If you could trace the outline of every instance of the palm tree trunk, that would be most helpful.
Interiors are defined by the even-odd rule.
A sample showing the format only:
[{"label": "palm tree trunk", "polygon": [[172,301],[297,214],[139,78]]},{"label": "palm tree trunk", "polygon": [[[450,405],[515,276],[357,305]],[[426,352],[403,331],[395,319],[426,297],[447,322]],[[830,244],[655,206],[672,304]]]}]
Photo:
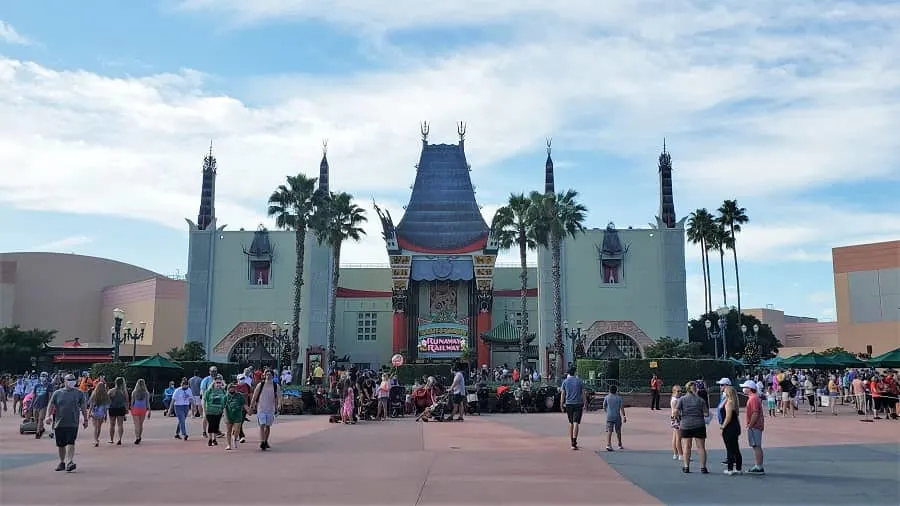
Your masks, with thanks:
[{"label": "palm tree trunk", "polygon": [[707,314],[712,312],[712,298],[711,275],[710,259],[709,252],[708,244],[704,239],[704,249],[705,263],[707,276],[706,280],[707,286]]},{"label": "palm tree trunk", "polygon": [[723,307],[728,307],[727,302],[726,288],[725,281],[724,255],[724,250],[721,246],[718,250],[719,251],[721,268],[722,286],[723,303]]},{"label": "palm tree trunk", "polygon": [[297,368],[297,363],[300,353],[300,348],[299,341],[302,288],[304,281],[305,238],[306,234],[305,227],[299,227],[295,232],[296,264],[295,268],[294,291],[294,296],[292,318],[291,353],[291,364],[292,372],[296,378]]},{"label": "palm tree trunk", "polygon": [[740,283],[739,270],[736,249],[736,241],[734,233],[734,228],[732,224],[731,235],[733,241],[732,248],[734,262],[734,266],[736,281],[737,300],[738,318],[739,318],[738,325],[741,325],[741,294]]},{"label": "palm tree trunk", "polygon": [[705,245],[702,240],[700,244],[701,250],[701,269],[703,274],[704,294],[704,315],[709,313],[708,304],[708,274],[706,266],[706,254]]},{"label": "palm tree trunk", "polygon": [[519,331],[520,374],[524,374],[527,360],[526,353],[526,343],[528,328],[527,297],[527,286],[528,282],[527,263],[527,238],[524,231],[520,231],[518,240],[520,259],[520,275],[521,285],[520,289],[521,317],[521,327]]},{"label": "palm tree trunk", "polygon": [[560,267],[561,257],[561,239],[554,233],[551,237],[551,255],[552,259],[551,272],[553,304],[554,332],[554,339],[553,341],[557,356],[554,373],[557,379],[562,379],[565,358],[563,355],[564,350],[561,308],[561,271]]},{"label": "palm tree trunk", "polygon": [[330,356],[335,356],[335,335],[336,313],[336,302],[340,272],[339,267],[342,243],[332,245],[332,257],[333,267],[331,284],[329,296],[329,309],[328,338],[328,352]]}]

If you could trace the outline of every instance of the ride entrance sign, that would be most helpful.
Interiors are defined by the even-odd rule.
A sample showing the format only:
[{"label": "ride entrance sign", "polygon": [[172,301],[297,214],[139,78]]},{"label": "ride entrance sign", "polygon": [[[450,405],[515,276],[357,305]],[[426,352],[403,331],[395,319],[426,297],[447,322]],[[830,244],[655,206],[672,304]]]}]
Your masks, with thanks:
[{"label": "ride entrance sign", "polygon": [[462,355],[468,348],[468,340],[469,326],[467,321],[439,322],[419,320],[418,331],[418,355],[427,358],[456,358]]}]

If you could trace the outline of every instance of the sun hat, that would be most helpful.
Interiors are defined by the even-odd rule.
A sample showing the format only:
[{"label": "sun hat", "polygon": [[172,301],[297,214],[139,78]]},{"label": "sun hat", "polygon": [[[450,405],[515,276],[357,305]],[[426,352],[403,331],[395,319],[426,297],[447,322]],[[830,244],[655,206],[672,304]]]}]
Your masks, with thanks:
[{"label": "sun hat", "polygon": [[731,386],[732,384],[729,378],[725,377],[722,377],[717,383],[718,385],[723,386]]},{"label": "sun hat", "polygon": [[752,380],[748,380],[741,384],[741,388],[746,388],[754,390],[758,390],[758,385],[753,381]]}]

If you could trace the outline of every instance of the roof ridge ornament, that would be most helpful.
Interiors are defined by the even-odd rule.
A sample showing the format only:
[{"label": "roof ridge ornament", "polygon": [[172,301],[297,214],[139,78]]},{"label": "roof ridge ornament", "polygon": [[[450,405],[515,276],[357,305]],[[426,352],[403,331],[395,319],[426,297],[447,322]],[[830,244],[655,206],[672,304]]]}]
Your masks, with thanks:
[{"label": "roof ridge ornament", "polygon": [[460,142],[463,142],[465,138],[466,131],[466,127],[467,127],[466,123],[462,121],[461,121],[457,123],[457,128]]},{"label": "roof ridge ornament", "polygon": [[322,150],[323,156],[327,155],[328,145],[328,139],[326,138],[322,140]]},{"label": "roof ridge ornament", "polygon": [[547,137],[546,140],[546,150],[549,157],[551,155],[552,147],[552,137]]},{"label": "roof ridge ornament", "polygon": [[422,138],[422,142],[427,144],[428,136],[430,132],[430,126],[428,122],[423,120],[420,124],[420,130]]}]

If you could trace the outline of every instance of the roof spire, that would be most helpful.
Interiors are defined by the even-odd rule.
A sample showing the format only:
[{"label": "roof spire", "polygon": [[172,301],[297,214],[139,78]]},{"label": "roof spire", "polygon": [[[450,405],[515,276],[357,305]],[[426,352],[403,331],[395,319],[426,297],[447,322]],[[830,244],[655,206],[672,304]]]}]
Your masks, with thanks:
[{"label": "roof spire", "polygon": [[320,164],[320,170],[318,182],[318,190],[324,195],[328,195],[329,191],[329,171],[330,173],[329,164],[327,158],[328,139],[324,139],[322,142],[322,158]]},{"label": "roof spire", "polygon": [[551,155],[552,149],[552,138],[548,137],[546,141],[547,158],[545,165],[545,194],[555,194],[554,169]]},{"label": "roof spire", "polygon": [[466,132],[466,123],[462,121],[458,122],[457,127],[460,143],[464,142],[464,140]]},{"label": "roof spire", "polygon": [[675,228],[676,218],[674,205],[672,167],[671,155],[668,153],[665,139],[664,137],[663,149],[658,158],[658,166],[660,190],[659,219],[666,228]]},{"label": "roof spire", "polygon": [[420,124],[420,131],[422,136],[422,140],[423,144],[427,144],[427,140],[430,130],[430,126],[428,122],[423,120]]},{"label": "roof spire", "polygon": [[205,230],[211,223],[215,216],[215,183],[217,168],[216,160],[213,154],[213,144],[211,139],[209,150],[203,161],[201,193],[201,198],[199,211],[197,225],[200,230]]},{"label": "roof spire", "polygon": [[662,153],[665,154],[667,153],[666,146],[666,139],[664,136],[663,142],[663,146]]}]

